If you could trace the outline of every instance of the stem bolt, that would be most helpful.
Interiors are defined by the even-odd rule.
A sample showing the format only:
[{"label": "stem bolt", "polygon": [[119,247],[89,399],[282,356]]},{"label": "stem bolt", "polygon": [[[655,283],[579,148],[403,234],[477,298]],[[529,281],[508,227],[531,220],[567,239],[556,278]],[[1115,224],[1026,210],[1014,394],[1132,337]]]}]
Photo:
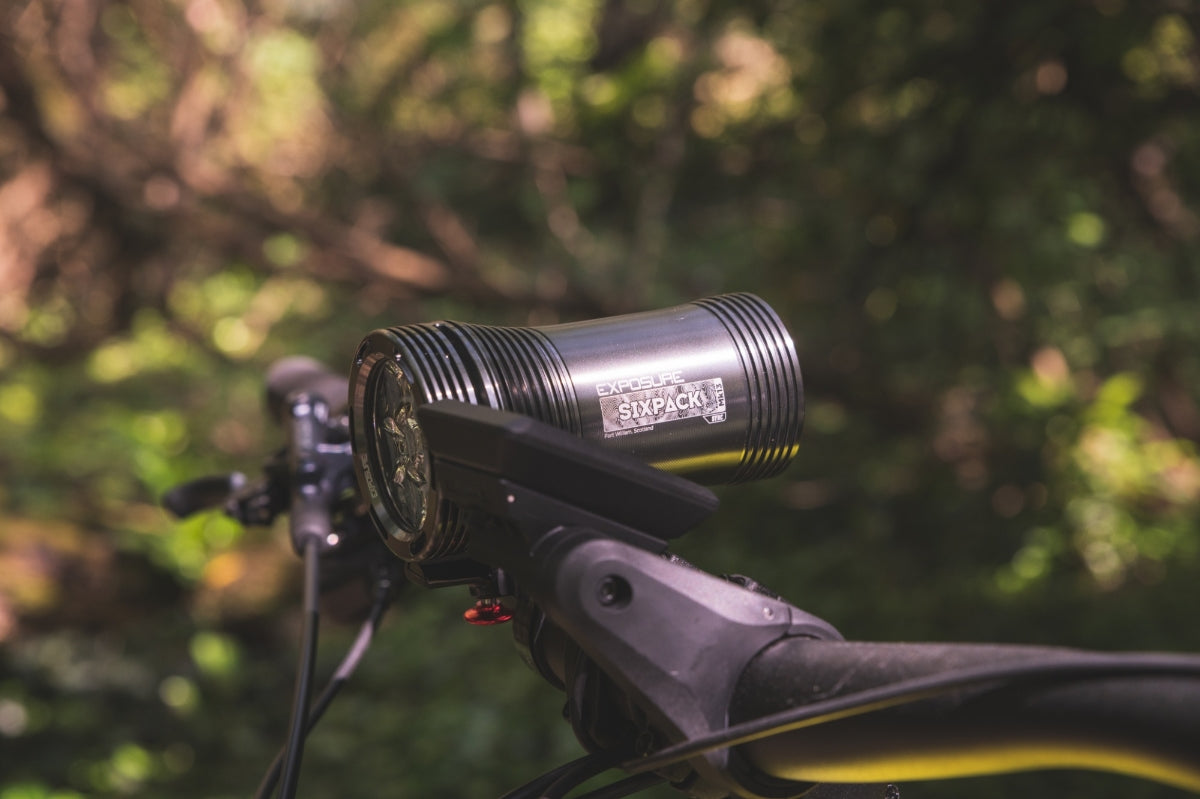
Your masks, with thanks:
[{"label": "stem bolt", "polygon": [[627,606],[632,599],[632,588],[628,581],[618,575],[609,575],[602,579],[597,587],[597,599],[602,606],[617,609],[621,609]]}]

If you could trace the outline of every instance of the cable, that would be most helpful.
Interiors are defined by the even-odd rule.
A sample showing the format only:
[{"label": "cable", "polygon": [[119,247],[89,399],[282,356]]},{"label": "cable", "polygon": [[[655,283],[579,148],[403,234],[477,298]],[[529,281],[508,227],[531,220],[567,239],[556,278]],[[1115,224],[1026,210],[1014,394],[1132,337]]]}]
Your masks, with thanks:
[{"label": "cable", "polygon": [[583,757],[559,766],[504,794],[500,799],[536,799],[541,793],[575,765],[593,756],[587,755]]},{"label": "cable", "polygon": [[563,796],[573,788],[614,765],[617,759],[604,751],[588,754],[559,766],[519,787],[508,792],[500,799],[555,799]]},{"label": "cable", "polygon": [[717,749],[726,748],[802,728],[917,701],[956,689],[980,683],[1051,678],[1156,675],[1200,675],[1200,662],[1195,657],[1160,654],[1132,655],[1110,655],[1094,653],[1069,653],[1054,660],[985,665],[960,669],[904,680],[793,708],[738,724],[667,747],[647,756],[622,763],[620,768],[635,774],[653,771]]},{"label": "cable", "polygon": [[[342,688],[354,673],[369,647],[392,598],[390,577],[385,577],[377,583],[374,601],[354,641],[343,658],[330,681],[315,701],[309,714],[305,734],[309,734]],[[272,794],[279,780],[286,751],[282,748],[273,760],[255,794],[253,799],[266,799]]]},{"label": "cable", "polygon": [[[615,765],[615,756],[603,752],[590,754],[556,768],[520,787],[505,794],[501,799],[561,799],[571,790]],[[577,799],[620,799],[664,782],[665,778],[655,774],[637,774],[597,788],[582,795]]]},{"label": "cable", "polygon": [[315,536],[308,536],[304,543],[304,558],[305,572],[303,606],[304,610],[304,624],[297,671],[297,678],[287,741],[279,799],[293,799],[297,787],[304,742],[308,727],[309,707],[316,659],[319,618],[318,605],[320,579],[319,542]]},{"label": "cable", "polygon": [[568,770],[552,783],[543,789],[539,799],[562,799],[569,792],[579,785],[613,767],[618,760],[614,755],[604,752],[599,752],[579,760]]}]

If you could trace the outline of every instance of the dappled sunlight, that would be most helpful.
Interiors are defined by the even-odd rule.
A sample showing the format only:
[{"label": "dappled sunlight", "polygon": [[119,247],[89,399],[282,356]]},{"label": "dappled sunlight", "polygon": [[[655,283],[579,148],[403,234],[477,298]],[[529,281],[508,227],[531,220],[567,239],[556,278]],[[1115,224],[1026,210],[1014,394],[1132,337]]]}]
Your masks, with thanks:
[{"label": "dappled sunlight", "polygon": [[735,24],[713,43],[713,52],[720,64],[720,69],[707,72],[696,79],[694,93],[699,105],[691,114],[692,126],[699,135],[709,138],[719,136],[728,126],[756,120],[764,121],[791,116],[798,104],[790,85],[791,71],[787,62],[770,43]]},{"label": "dappled sunlight", "polygon": [[1200,65],[1197,60],[1198,53],[1196,33],[1183,16],[1176,14],[1165,14],[1155,21],[1147,41],[1127,50],[1121,59],[1121,66],[1126,75],[1137,83],[1141,91],[1152,96],[1161,94],[1173,85],[1177,86],[1194,87],[1200,85]]},{"label": "dappled sunlight", "polygon": [[165,371],[184,366],[196,353],[186,338],[171,330],[159,315],[151,311],[145,311],[134,321],[132,329],[125,335],[114,336],[91,352],[85,368],[88,376],[99,384],[119,382],[141,374]]},{"label": "dappled sunlight", "polygon": [[593,55],[598,45],[596,26],[601,4],[595,0],[523,0],[520,5],[523,17],[523,23],[520,34],[523,59],[526,67],[535,78],[539,89],[549,98],[556,114],[563,123],[570,119],[571,99],[575,91],[574,86],[582,75],[587,59]]},{"label": "dappled sunlight", "polygon": [[36,255],[59,235],[62,225],[59,217],[44,205],[53,186],[53,174],[47,164],[34,162],[0,185],[0,258],[6,266],[0,273],[0,327],[10,331],[22,329],[28,317],[27,295],[36,272]]},{"label": "dappled sunlight", "polygon": [[278,603],[281,595],[294,578],[294,554],[276,540],[268,542],[250,542],[232,549],[227,545],[213,548],[204,565],[194,603],[194,612],[198,618],[219,622],[230,619],[252,618],[271,611]]},{"label": "dappled sunlight", "polygon": [[6,516],[2,519],[3,533],[0,539],[0,571],[6,576],[0,587],[0,641],[7,639],[16,632],[17,619],[22,616],[32,616],[55,608],[62,599],[61,572],[68,558],[85,558],[86,538],[81,530],[70,525],[39,522]]},{"label": "dappled sunlight", "polygon": [[[313,42],[299,33],[283,30],[269,30],[257,35],[252,33],[242,51],[242,62],[250,85],[234,89],[232,105],[227,107],[228,133],[232,154],[242,165],[278,179],[314,177],[327,169],[333,129],[325,107],[325,99],[317,80],[321,66],[321,55]],[[291,211],[302,204],[297,200]],[[248,93],[239,98],[240,91]]]},{"label": "dappled sunlight", "polygon": [[[1195,513],[1200,509],[1200,462],[1194,442],[1174,438],[1136,412],[1135,405],[1143,397],[1144,387],[1139,377],[1125,372],[1109,378],[1086,399],[1077,417],[1055,416],[1048,427],[1057,426],[1060,432],[1048,436],[1044,451],[1056,500],[1064,510],[1057,526],[1037,528],[997,578],[1002,589],[1016,591],[1054,574],[1054,563],[1071,552],[1078,556],[1099,588],[1112,590],[1132,579],[1160,579],[1164,561],[1200,552],[1200,540],[1194,528]],[[1033,372],[1042,382],[1041,387],[1027,383],[1019,389],[1028,402],[1057,407],[1079,396],[1069,382],[1066,362],[1059,352],[1052,357],[1043,354],[1041,367],[1035,362]],[[1058,384],[1061,392],[1046,387],[1045,380]]]},{"label": "dappled sunlight", "polygon": [[245,33],[246,11],[243,3],[236,0],[178,0],[176,4],[183,7],[185,20],[200,36],[205,46],[216,55],[231,55],[242,45]]},{"label": "dappled sunlight", "polygon": [[[1200,282],[1194,246],[1200,231],[1200,132],[1189,114],[1200,92],[1200,29],[1183,6],[1113,1],[903,6],[772,0],[754,8],[655,0],[21,0],[0,16],[0,420],[0,799],[246,795],[281,742],[296,638],[299,564],[284,526],[244,529],[215,508],[176,521],[159,506],[164,491],[186,480],[238,471],[255,480],[286,435],[264,407],[264,374],[278,357],[307,353],[344,375],[365,332],[438,318],[493,324],[546,324],[658,307],[730,290],[762,293],[794,330],[808,406],[799,456],[781,480],[721,494],[725,521],[696,532],[703,568],[748,572],[846,630],[879,636],[1069,639],[1116,648],[1139,636],[1160,647],[1199,647],[1193,609],[1200,554]],[[367,795],[383,784],[404,796],[494,795],[577,751],[558,713],[562,697],[538,682],[500,637],[459,630],[465,593],[412,591],[379,637],[382,649],[313,742],[312,795]],[[321,653],[323,669],[354,631],[332,623]],[[1125,606],[1126,617],[1083,623],[1080,609]],[[470,750],[476,774],[445,753]]]}]

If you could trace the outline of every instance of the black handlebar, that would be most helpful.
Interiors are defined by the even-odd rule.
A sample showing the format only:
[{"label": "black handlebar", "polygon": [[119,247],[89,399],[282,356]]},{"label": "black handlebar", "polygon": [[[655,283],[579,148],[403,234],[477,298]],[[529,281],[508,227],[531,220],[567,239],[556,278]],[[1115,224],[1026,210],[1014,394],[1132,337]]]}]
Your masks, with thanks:
[{"label": "black handlebar", "polygon": [[771,717],[787,707],[809,707],[812,718],[792,721],[796,729],[748,742],[739,753],[758,769],[778,779],[820,782],[933,779],[1045,768],[1081,768],[1121,773],[1200,792],[1200,658],[1182,655],[1089,653],[1069,649],[1019,646],[859,643],[788,638],[769,646],[751,661],[739,680],[730,708],[731,724]]}]

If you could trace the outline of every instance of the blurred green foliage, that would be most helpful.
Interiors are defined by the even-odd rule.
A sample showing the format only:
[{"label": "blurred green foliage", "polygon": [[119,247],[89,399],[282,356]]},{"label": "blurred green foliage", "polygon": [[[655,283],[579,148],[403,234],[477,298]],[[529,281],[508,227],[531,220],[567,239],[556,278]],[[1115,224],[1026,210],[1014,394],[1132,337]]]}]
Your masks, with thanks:
[{"label": "blurred green foliage", "polygon": [[[437,318],[531,325],[660,306],[722,291],[754,290],[778,308],[798,339],[809,399],[803,451],[784,478],[722,491],[723,511],[681,543],[680,553],[710,571],[750,573],[856,638],[1031,641],[1107,648],[1200,649],[1196,586],[1200,577],[1200,257],[1200,60],[1194,0],[1063,0],[1018,4],[683,0],[356,0],[18,0],[0,16],[0,799],[248,795],[284,736],[297,632],[296,562],[281,530],[243,530],[213,513],[174,523],[156,507],[163,490],[204,473],[254,471],[282,438],[262,411],[262,373],[275,358],[304,353],[346,370],[360,336],[378,326]],[[458,620],[466,595],[408,592],[354,682],[312,738],[301,785],[307,795],[494,796],[578,751],[559,715],[560,698],[518,662],[502,630],[467,630]],[[905,788],[905,796],[1171,796],[1173,791],[1109,776],[1028,775]],[[320,652],[327,672],[351,638],[352,629],[328,626]]]}]

